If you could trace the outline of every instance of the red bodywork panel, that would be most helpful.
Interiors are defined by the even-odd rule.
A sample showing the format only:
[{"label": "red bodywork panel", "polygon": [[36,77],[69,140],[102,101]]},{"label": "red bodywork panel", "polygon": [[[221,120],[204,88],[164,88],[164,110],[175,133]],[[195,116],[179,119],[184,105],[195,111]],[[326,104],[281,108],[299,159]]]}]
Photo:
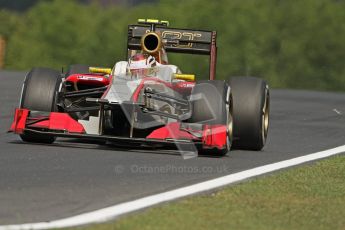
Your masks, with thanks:
[{"label": "red bodywork panel", "polygon": [[51,112],[47,117],[42,116],[38,117],[29,117],[30,111],[26,109],[16,109],[15,114],[15,118],[13,123],[11,126],[10,131],[14,132],[17,134],[23,134],[25,128],[37,128],[47,130],[62,131],[66,131],[69,133],[85,133],[84,127],[79,123],[73,119],[66,113]]},{"label": "red bodywork panel", "polygon": [[110,78],[103,75],[89,74],[73,74],[66,78],[66,81],[69,82],[73,83],[74,85],[76,84],[80,84],[94,86],[102,87],[103,86],[109,85],[110,81]]},{"label": "red bodywork panel", "polygon": [[227,138],[227,130],[225,125],[204,125],[202,137],[202,141],[205,147],[216,147],[220,149],[225,148],[227,143],[226,144]]},{"label": "red bodywork panel", "polygon": [[161,128],[159,128],[153,131],[151,134],[147,136],[147,138],[152,139],[187,139],[189,140],[198,139],[190,133],[186,131],[180,129],[180,123],[178,122],[172,122]]},{"label": "red bodywork panel", "polygon": [[196,140],[200,140],[199,135],[192,135],[192,133],[196,133],[200,134],[202,143],[204,148],[215,148],[222,149],[226,147],[227,135],[226,125],[203,125],[202,130],[189,130],[181,129],[181,123],[177,122],[172,122],[161,128],[154,130],[151,134],[146,137],[149,139],[179,139]]},{"label": "red bodywork panel", "polygon": [[184,95],[186,94],[190,94],[191,92],[191,91],[195,85],[195,82],[194,82],[180,81],[182,82],[173,83],[172,85],[172,89]]},{"label": "red bodywork panel", "polygon": [[10,131],[14,132],[18,134],[23,134],[23,132],[26,126],[26,121],[29,114],[29,110],[25,109],[17,109],[16,108],[15,113],[14,121],[11,126]]},{"label": "red bodywork panel", "polygon": [[[202,129],[198,130],[194,130],[183,128],[181,128],[181,123],[177,122],[171,122],[165,126],[155,130],[145,138],[140,138],[144,141],[155,140],[160,140],[163,142],[167,140],[173,141],[174,140],[188,140],[193,141],[196,143],[202,143],[202,148],[208,149],[213,148],[223,149],[226,148],[227,135],[226,130],[226,126],[222,125],[202,125]],[[9,130],[17,134],[24,134],[25,129],[38,130],[43,132],[48,132],[51,134],[55,132],[57,136],[62,130],[68,138],[68,134],[80,134],[80,138],[88,135],[82,125],[65,113],[52,112],[47,116],[30,117],[30,111],[26,109],[16,109],[14,121]],[[131,137],[127,139],[130,141]],[[133,138],[137,140],[139,138]]]}]

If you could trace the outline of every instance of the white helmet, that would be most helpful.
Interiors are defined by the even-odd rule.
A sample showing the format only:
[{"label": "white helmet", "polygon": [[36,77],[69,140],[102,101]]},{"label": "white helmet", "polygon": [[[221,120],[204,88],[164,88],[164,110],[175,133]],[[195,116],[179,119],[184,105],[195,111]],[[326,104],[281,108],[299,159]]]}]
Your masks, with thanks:
[{"label": "white helmet", "polygon": [[131,72],[137,70],[151,68],[155,66],[156,66],[156,61],[154,57],[150,55],[139,53],[134,55],[129,59],[128,63],[128,67]]}]

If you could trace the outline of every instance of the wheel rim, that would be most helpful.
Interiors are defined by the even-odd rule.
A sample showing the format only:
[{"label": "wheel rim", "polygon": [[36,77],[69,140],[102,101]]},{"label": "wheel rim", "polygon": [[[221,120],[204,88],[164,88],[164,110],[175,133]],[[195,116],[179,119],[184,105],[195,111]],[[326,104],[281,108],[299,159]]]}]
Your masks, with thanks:
[{"label": "wheel rim", "polygon": [[270,102],[269,91],[268,86],[266,86],[265,91],[265,95],[264,104],[262,112],[262,137],[263,145],[266,141],[268,132],[269,124],[269,114]]},{"label": "wheel rim", "polygon": [[227,113],[227,146],[228,152],[230,149],[232,144],[233,136],[233,117],[232,115],[233,113],[232,98],[230,90],[230,88],[229,86],[228,92],[226,105]]},{"label": "wheel rim", "polygon": [[227,147],[229,151],[230,149],[232,144],[233,136],[233,124],[232,109],[232,105],[230,105],[229,108],[228,122],[227,129],[228,142],[227,145],[228,145]]}]

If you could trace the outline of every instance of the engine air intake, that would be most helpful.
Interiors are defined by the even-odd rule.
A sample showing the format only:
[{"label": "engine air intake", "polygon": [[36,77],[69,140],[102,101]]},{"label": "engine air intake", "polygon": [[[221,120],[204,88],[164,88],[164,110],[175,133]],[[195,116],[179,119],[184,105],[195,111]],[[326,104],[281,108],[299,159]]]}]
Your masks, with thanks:
[{"label": "engine air intake", "polygon": [[150,54],[157,53],[162,47],[162,40],[160,36],[157,33],[151,32],[144,34],[141,40],[141,45],[143,50],[148,53]]}]

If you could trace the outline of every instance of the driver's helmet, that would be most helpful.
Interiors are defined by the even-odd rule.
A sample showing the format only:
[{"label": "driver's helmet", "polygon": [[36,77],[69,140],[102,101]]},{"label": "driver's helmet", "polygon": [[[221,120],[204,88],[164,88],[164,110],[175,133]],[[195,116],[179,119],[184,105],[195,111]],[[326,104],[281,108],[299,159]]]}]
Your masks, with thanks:
[{"label": "driver's helmet", "polygon": [[153,67],[157,66],[156,65],[156,61],[154,57],[150,55],[141,53],[139,53],[134,55],[129,59],[128,64],[128,68],[129,72],[133,75],[139,76],[144,76],[151,75],[154,71]]}]

